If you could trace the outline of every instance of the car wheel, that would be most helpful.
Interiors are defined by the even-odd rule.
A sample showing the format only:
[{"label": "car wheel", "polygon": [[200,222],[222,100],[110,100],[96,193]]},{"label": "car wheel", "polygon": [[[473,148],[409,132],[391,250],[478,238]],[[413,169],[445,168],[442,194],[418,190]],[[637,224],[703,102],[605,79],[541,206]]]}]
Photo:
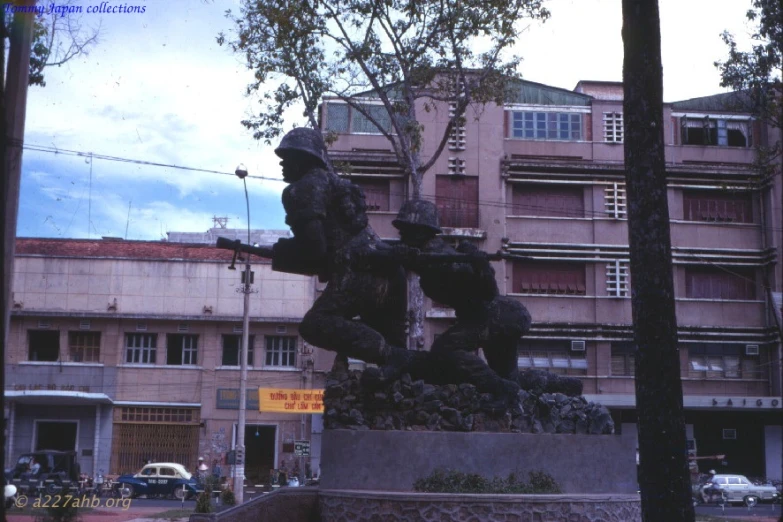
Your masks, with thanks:
[{"label": "car wheel", "polygon": [[192,494],[186,489],[182,490],[184,489],[181,487],[176,487],[174,490],[174,497],[178,500],[186,500],[190,498]]},{"label": "car wheel", "polygon": [[45,490],[46,494],[50,495],[54,495],[58,493],[62,490],[62,485],[58,482],[60,481],[57,481],[53,482],[48,482],[45,487]]},{"label": "car wheel", "polygon": [[120,498],[133,498],[134,494],[134,490],[133,486],[129,484],[121,483],[119,487]]},{"label": "car wheel", "polygon": [[753,507],[757,505],[758,501],[758,497],[751,495],[744,497],[743,502],[744,500],[744,504],[748,507]]}]

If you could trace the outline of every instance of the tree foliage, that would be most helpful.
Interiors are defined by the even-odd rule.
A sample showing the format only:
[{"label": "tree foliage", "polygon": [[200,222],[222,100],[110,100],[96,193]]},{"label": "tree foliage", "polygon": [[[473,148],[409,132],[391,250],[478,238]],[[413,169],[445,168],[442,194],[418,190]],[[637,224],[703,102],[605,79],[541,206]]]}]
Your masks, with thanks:
[{"label": "tree foliage", "polygon": [[[467,106],[502,100],[508,79],[515,76],[520,59],[512,51],[524,20],[547,20],[549,13],[539,0],[244,0],[239,17],[226,13],[237,25],[232,39],[220,34],[217,41],[244,55],[247,67],[255,72],[255,79],[247,88],[248,94],[259,94],[262,107],[258,114],[241,122],[259,139],[269,143],[282,133],[286,110],[301,103],[310,126],[317,127],[317,108],[324,96],[336,97],[366,117],[391,144],[398,161],[413,181],[413,196],[418,198],[422,174],[431,167],[447,143],[450,130],[463,120]],[[438,101],[451,102],[457,106],[444,132],[428,158],[422,159],[422,129],[416,110],[430,111]],[[357,97],[375,97],[383,106],[383,115],[370,111]],[[389,127],[382,123],[388,115]]]},{"label": "tree foliage", "polygon": [[[59,66],[80,55],[87,55],[93,46],[99,42],[100,26],[94,27],[86,25],[78,13],[67,11],[74,1],[69,0],[57,3],[62,12],[47,12],[44,5],[38,8],[44,8],[44,12],[39,15],[28,14],[24,16],[35,16],[33,27],[33,38],[30,61],[29,84],[45,87],[44,69],[48,67]],[[0,22],[0,35],[3,39],[3,48],[8,48],[7,40],[10,35],[10,29],[14,16],[11,10],[4,10]]]},{"label": "tree foliage", "polygon": [[761,117],[777,128],[783,128],[783,118],[779,98],[781,90],[781,71],[783,67],[783,4],[777,0],[751,0],[751,7],[746,14],[747,20],[756,26],[751,36],[751,49],[741,49],[733,34],[725,30],[721,36],[728,49],[728,58],[724,61],[716,61],[715,66],[720,70],[722,87],[728,87],[736,91],[744,91],[746,97],[737,101],[744,102],[744,109]]}]

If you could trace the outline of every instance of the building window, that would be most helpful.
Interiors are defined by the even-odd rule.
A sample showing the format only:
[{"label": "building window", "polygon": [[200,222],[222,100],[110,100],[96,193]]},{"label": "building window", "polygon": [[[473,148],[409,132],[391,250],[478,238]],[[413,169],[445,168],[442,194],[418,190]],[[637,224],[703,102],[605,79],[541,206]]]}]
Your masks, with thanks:
[{"label": "building window", "polygon": [[[466,130],[464,119],[456,122],[450,133],[448,146],[450,151],[463,151],[466,147]],[[455,118],[457,102],[450,102],[449,107],[449,118]]]},{"label": "building window", "polygon": [[388,179],[376,178],[365,178],[351,177],[350,181],[361,188],[364,193],[367,211],[390,211],[390,182]]},{"label": "building window", "polygon": [[69,359],[73,362],[98,362],[100,354],[100,332],[69,332]]},{"label": "building window", "polygon": [[513,138],[543,140],[557,140],[578,141],[582,139],[582,114],[576,113],[538,112],[512,111],[511,135]]},{"label": "building window", "polygon": [[126,363],[152,364],[156,364],[156,350],[157,334],[141,334],[135,333],[133,334],[126,334]]},{"label": "building window", "polygon": [[275,366],[296,367],[296,356],[297,338],[292,336],[266,336],[266,357],[265,362],[266,366]]},{"label": "building window", "polygon": [[695,145],[741,147],[749,147],[751,142],[751,120],[728,120],[708,117],[698,118],[684,116],[680,119],[681,133],[681,141],[683,145]]},{"label": "building window", "polygon": [[555,262],[515,262],[513,270],[513,293],[539,294],[582,295],[586,295],[585,275],[585,265],[581,263]]},{"label": "building window", "polygon": [[565,343],[538,341],[521,342],[518,351],[518,368],[523,369],[542,369],[554,373],[572,375],[586,375],[588,367],[585,352],[572,352]]},{"label": "building window", "polygon": [[685,270],[686,288],[686,297],[698,299],[733,300],[756,300],[756,279],[754,270],[739,267],[687,266]]},{"label": "building window", "polygon": [[621,143],[624,141],[623,120],[623,112],[604,112],[603,115],[604,137],[605,142]]},{"label": "building window", "polygon": [[627,297],[629,289],[629,268],[628,263],[617,261],[615,261],[606,265],[607,289],[607,295],[613,297]]},{"label": "building window", "polygon": [[718,191],[717,190],[699,191],[688,190],[683,192],[683,219],[690,221],[719,222],[732,223],[753,223],[752,202],[752,194],[746,191],[740,192]]},{"label": "building window", "polygon": [[167,365],[196,365],[198,352],[197,347],[198,335],[193,335],[169,334],[167,337]]},{"label": "building window", "polygon": [[621,183],[613,183],[605,187],[605,211],[607,215],[616,219],[621,219],[627,217],[627,205],[625,184]]},{"label": "building window", "polygon": [[705,343],[701,344],[688,344],[688,376],[692,378],[713,379],[743,379],[766,380],[768,376],[768,369],[769,365],[764,363],[761,355],[745,355],[745,345],[738,344]]},{"label": "building window", "polygon": [[448,173],[451,175],[464,175],[466,172],[466,160],[460,158],[454,157],[448,157]]},{"label": "building window", "polygon": [[[222,335],[223,349],[221,363],[224,366],[240,366],[240,359],[242,335]],[[255,335],[250,335],[248,339],[248,366],[253,366],[253,351]]]},{"label": "building window", "polygon": [[33,361],[40,361],[53,362],[59,360],[59,347],[60,335],[59,331],[45,330],[29,330],[28,335],[29,346],[28,353],[28,360]]},{"label": "building window", "polygon": [[611,345],[611,376],[628,376],[633,377],[635,374],[635,350],[633,344],[628,342],[613,342]]},{"label": "building window", "polygon": [[584,204],[584,190],[582,186],[562,185],[514,184],[512,191],[513,214],[523,216],[554,217],[564,217],[581,218],[585,217]]},{"label": "building window", "polygon": [[479,224],[478,201],[478,178],[465,176],[460,177],[448,176],[436,176],[436,205],[438,210],[440,225],[444,227],[467,228],[478,228]]},{"label": "building window", "polygon": [[345,103],[335,102],[328,102],[326,105],[326,130],[341,133],[383,134],[380,129],[365,114],[366,112],[385,132],[392,132],[391,120],[388,113],[383,105],[379,104],[359,104],[364,113],[360,110]]}]

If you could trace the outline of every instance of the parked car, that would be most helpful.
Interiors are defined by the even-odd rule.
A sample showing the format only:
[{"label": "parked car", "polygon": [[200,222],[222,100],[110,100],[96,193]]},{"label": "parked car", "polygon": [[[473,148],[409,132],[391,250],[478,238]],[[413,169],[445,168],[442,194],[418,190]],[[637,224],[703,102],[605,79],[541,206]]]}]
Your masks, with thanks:
[{"label": "parked car", "polygon": [[130,498],[143,495],[149,496],[162,496],[166,497],[173,496],[179,499],[192,497],[202,491],[203,489],[194,476],[181,464],[164,462],[146,464],[138,473],[122,475],[115,480],[115,491],[123,498]]},{"label": "parked car", "polygon": [[729,474],[717,474],[710,480],[714,487],[726,492],[728,502],[733,503],[743,503],[748,506],[756,505],[759,502],[774,502],[778,500],[779,494],[777,488],[771,485],[756,485],[743,475]]},{"label": "parked car", "polygon": [[[6,483],[16,486],[17,490],[29,495],[41,492],[52,495],[64,490],[74,492],[80,490],[80,469],[75,451],[40,450],[20,455],[15,466],[5,473]],[[31,466],[35,462],[36,472]]]}]

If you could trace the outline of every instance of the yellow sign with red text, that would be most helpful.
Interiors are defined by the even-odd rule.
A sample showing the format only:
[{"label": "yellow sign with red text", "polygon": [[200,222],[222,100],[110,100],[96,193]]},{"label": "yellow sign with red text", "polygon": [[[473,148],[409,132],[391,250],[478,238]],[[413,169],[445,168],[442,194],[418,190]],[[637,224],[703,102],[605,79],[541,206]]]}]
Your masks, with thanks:
[{"label": "yellow sign with red text", "polygon": [[287,413],[302,414],[319,414],[324,412],[323,403],[324,390],[310,389],[266,388],[258,388],[259,406],[259,412],[266,412]]}]

